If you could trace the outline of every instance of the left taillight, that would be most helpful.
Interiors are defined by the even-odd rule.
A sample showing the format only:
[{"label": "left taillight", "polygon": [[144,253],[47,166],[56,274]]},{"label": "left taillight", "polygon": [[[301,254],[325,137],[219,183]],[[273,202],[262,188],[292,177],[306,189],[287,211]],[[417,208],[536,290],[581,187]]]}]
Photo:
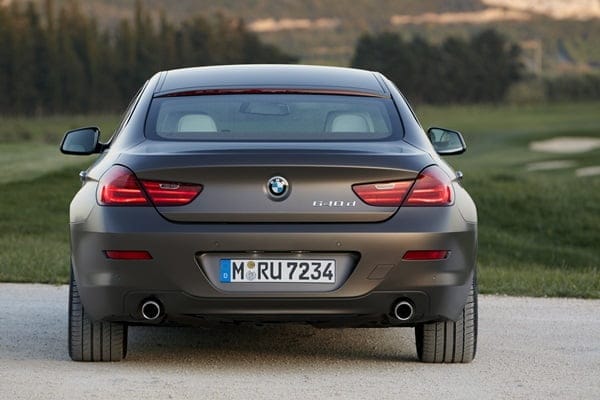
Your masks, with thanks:
[{"label": "left taillight", "polygon": [[190,203],[202,190],[202,185],[197,185],[147,180],[140,181],[131,170],[123,166],[115,165],[108,170],[100,179],[97,194],[98,203],[102,205],[139,206],[149,206],[153,204],[157,206],[178,206]]},{"label": "left taillight", "polygon": [[108,170],[100,179],[97,194],[97,199],[99,204],[104,205],[131,205],[138,206],[151,205],[138,180],[131,170],[123,166],[115,165]]},{"label": "left taillight", "polygon": [[141,182],[146,192],[152,201],[157,206],[178,206],[188,204],[202,191],[202,185],[198,185],[164,182],[156,181],[142,180]]}]

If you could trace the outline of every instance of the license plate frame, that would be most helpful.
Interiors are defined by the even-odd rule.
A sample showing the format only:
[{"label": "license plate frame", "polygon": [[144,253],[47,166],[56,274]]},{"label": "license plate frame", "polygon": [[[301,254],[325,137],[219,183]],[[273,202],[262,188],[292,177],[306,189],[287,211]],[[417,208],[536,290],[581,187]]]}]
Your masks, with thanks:
[{"label": "license plate frame", "polygon": [[273,283],[302,284],[335,284],[337,272],[336,259],[297,259],[275,258],[221,258],[219,261],[219,279],[221,284],[246,283],[253,284],[262,283],[275,284]]}]

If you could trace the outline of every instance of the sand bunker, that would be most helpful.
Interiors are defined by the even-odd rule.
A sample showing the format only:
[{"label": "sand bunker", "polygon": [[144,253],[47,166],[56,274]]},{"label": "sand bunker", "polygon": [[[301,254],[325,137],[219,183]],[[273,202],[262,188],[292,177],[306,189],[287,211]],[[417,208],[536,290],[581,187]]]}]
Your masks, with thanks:
[{"label": "sand bunker", "polygon": [[580,168],[575,171],[576,176],[579,177],[585,177],[589,176],[600,175],[600,166],[589,166],[591,167],[586,167]]},{"label": "sand bunker", "polygon": [[526,169],[529,171],[537,171],[552,170],[569,168],[575,166],[575,162],[570,160],[554,160],[552,161],[548,161],[531,163],[527,164]]},{"label": "sand bunker", "polygon": [[530,150],[534,151],[550,153],[569,154],[581,153],[593,150],[600,147],[600,138],[588,137],[556,137],[551,139],[542,141],[532,141],[529,146]]}]

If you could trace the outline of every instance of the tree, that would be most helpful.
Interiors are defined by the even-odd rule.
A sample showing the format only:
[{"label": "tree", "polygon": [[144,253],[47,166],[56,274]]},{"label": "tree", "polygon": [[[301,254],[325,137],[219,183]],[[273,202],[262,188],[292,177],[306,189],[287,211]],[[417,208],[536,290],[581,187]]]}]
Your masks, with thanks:
[{"label": "tree", "polygon": [[4,95],[0,99],[0,114],[15,113],[25,114],[51,112],[96,112],[121,110],[136,91],[154,72],[168,68],[216,64],[269,62],[286,63],[298,60],[273,46],[262,43],[254,33],[247,31],[242,20],[217,15],[210,19],[198,15],[178,25],[170,23],[163,11],[155,22],[152,14],[144,9],[141,0],[136,0],[132,20],[121,20],[113,31],[100,29],[95,19],[83,14],[76,0],[65,0],[55,17],[53,0],[45,0],[43,19],[33,2],[24,7],[18,2],[0,6],[0,89]]},{"label": "tree", "polygon": [[408,98],[416,102],[435,103],[457,103],[496,102],[503,99],[509,86],[520,79],[522,74],[522,67],[519,61],[519,46],[509,44],[503,36],[492,30],[486,30],[474,36],[468,41],[450,36],[441,45],[432,44],[418,36],[407,42],[399,34],[386,32],[375,35],[365,34],[358,39],[351,66],[379,71],[398,84]]},{"label": "tree", "polygon": [[496,102],[502,100],[510,84],[520,79],[522,72],[522,66],[519,60],[520,50],[518,46],[509,44],[503,36],[493,30],[488,29],[472,37],[470,44],[473,52],[478,55],[477,72],[475,84],[477,84],[476,99],[480,101],[485,100]]}]

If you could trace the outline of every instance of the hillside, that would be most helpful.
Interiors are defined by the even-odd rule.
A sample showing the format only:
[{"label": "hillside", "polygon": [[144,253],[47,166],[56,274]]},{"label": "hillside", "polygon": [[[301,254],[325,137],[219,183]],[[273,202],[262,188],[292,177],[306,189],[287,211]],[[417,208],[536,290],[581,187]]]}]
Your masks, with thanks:
[{"label": "hillside", "polygon": [[[463,36],[490,26],[507,35],[510,39],[523,45],[526,64],[534,71],[548,73],[595,71],[600,69],[600,14],[600,0],[541,1],[529,0],[338,0],[334,1],[316,0],[179,0],[175,2],[164,0],[144,0],[143,5],[157,15],[162,10],[174,21],[180,21],[196,14],[210,15],[220,13],[243,18],[249,29],[254,30],[263,39],[299,56],[303,63],[348,65],[358,36],[365,31],[375,32],[385,30],[398,31],[410,36],[419,34],[437,42],[450,34]],[[120,19],[131,17],[135,0],[88,0],[80,2],[85,11],[98,17],[102,24],[110,26]],[[70,0],[54,0],[57,5]],[[34,0],[42,5],[47,0]],[[0,0],[6,3],[17,0]]]}]

